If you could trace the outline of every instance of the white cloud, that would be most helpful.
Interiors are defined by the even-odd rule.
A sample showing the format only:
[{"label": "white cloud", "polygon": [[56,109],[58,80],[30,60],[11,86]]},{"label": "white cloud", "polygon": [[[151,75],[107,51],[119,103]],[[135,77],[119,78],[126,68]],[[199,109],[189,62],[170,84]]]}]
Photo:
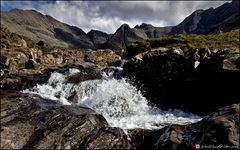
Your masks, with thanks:
[{"label": "white cloud", "polygon": [[[226,2],[222,1],[149,1],[151,2],[145,1],[91,1],[57,1],[52,3],[44,2],[37,2],[40,4],[36,5],[36,2],[30,1],[22,1],[17,3],[13,3],[13,6],[24,9],[34,9],[34,8],[43,13],[51,16],[62,22],[80,27],[87,33],[90,29],[95,29],[103,31],[110,33],[114,33],[121,24],[126,23],[133,27],[137,24],[145,23],[149,23],[155,26],[161,26],[176,25],[180,23],[183,19],[189,15],[194,11],[198,9],[207,9],[211,7],[216,7]],[[2,6],[2,0],[1,3]]]}]

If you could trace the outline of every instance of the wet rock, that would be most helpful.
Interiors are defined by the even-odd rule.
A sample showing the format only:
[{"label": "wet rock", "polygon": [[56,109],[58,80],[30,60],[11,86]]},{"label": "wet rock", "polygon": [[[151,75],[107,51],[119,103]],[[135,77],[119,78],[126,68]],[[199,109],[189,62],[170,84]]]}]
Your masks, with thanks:
[{"label": "wet rock", "polygon": [[119,67],[123,67],[123,66],[125,62],[125,60],[118,60],[112,64],[114,65],[112,66]]},{"label": "wet rock", "polygon": [[135,149],[134,145],[130,144],[130,141],[127,140],[127,137],[125,133],[121,129],[117,128],[105,127],[107,128],[101,128],[98,132],[97,134],[90,136],[90,138],[85,141],[80,147],[80,148],[85,149]]},{"label": "wet rock", "polygon": [[235,62],[236,68],[240,69],[240,57],[238,57]]},{"label": "wet rock", "polygon": [[134,148],[123,131],[122,129],[109,127],[107,121],[100,115],[96,113],[91,109],[79,106],[64,106],[53,101],[43,99],[37,96],[15,92],[1,93],[1,149],[100,149],[132,149]]},{"label": "wet rock", "polygon": [[101,70],[103,73],[104,74],[105,74],[110,78],[121,79],[122,77],[122,68],[116,67],[106,67]]},{"label": "wet rock", "polygon": [[[239,50],[237,49],[217,49],[219,50],[215,50],[211,55],[202,54],[200,57],[200,62],[199,69],[202,69],[201,72],[207,72],[218,73],[222,71],[222,70],[240,70],[238,69],[237,69],[236,64],[237,59],[239,56]],[[205,56],[202,56],[203,55]]]},{"label": "wet rock", "polygon": [[239,147],[239,117],[240,111],[239,113],[240,104],[234,104],[220,109],[213,113],[204,117],[202,121],[186,126],[186,128],[183,137],[181,148],[186,149],[194,149],[194,148],[196,144],[200,144],[200,146],[207,145],[207,146],[211,145],[218,146],[222,145],[226,145],[233,148],[234,149],[238,149]]},{"label": "wet rock", "polygon": [[136,85],[148,99],[151,103],[164,109],[173,108],[177,108],[203,116],[221,107],[238,102],[240,95],[240,89],[237,83],[240,82],[240,72],[235,65],[239,54],[237,49],[221,49],[211,52],[206,49],[195,50],[183,55],[181,51],[176,52],[176,49],[170,49],[165,51],[155,50],[148,51],[137,55],[125,63],[123,67],[123,76],[132,79],[134,85]]},{"label": "wet rock", "polygon": [[101,79],[102,78],[102,74],[100,68],[97,66],[87,66],[82,68],[81,67],[80,72],[79,72],[67,77],[65,81],[65,83],[72,83],[77,84],[84,81],[91,80]]},{"label": "wet rock", "polygon": [[126,52],[124,54],[124,58],[126,59],[130,59],[137,55],[138,54],[145,52],[149,50],[150,50],[150,43],[148,42],[136,42],[134,43],[133,43],[127,47]]},{"label": "wet rock", "polygon": [[200,61],[204,59],[209,57],[211,54],[211,52],[209,48],[198,48],[200,49],[196,49],[196,51]]},{"label": "wet rock", "polygon": [[160,102],[161,98],[160,98],[164,91],[162,91],[163,86],[167,85],[167,84],[173,80],[179,80],[183,78],[189,70],[190,67],[188,66],[187,61],[184,57],[180,51],[174,49],[172,50],[164,51],[160,50],[154,50],[145,52],[137,55],[132,59],[126,62],[123,67],[123,76],[129,77],[130,78],[134,80],[135,85],[137,85],[142,91],[145,96],[152,102],[156,104],[157,101],[157,103],[162,103],[163,105],[162,101]]},{"label": "wet rock", "polygon": [[136,128],[138,129],[133,129],[127,130],[128,134],[129,137],[136,148],[137,149],[141,150],[148,149],[153,149],[154,143],[155,141],[156,143],[156,137],[158,134],[157,130],[152,130],[142,129]]},{"label": "wet rock", "polygon": [[225,59],[223,61],[223,67],[221,67],[225,70],[240,71],[239,63],[240,53],[239,49],[226,49],[221,52]]},{"label": "wet rock", "polygon": [[225,149],[230,149],[231,146],[233,150],[239,148],[239,112],[240,104],[234,104],[222,108],[216,111],[211,114],[206,116],[200,121],[192,124],[186,125],[171,125],[158,130],[154,130],[134,129],[128,131],[128,134],[137,149],[142,149],[163,150],[191,150],[195,149],[196,144],[199,144],[202,149],[204,145],[209,146],[229,146]]},{"label": "wet rock", "polygon": [[180,149],[179,146],[182,142],[184,130],[185,130],[185,126],[183,125],[172,125],[167,127],[166,127],[159,131],[158,130],[159,137],[158,135],[157,140],[155,144],[154,145],[154,149],[169,150],[175,150]]},{"label": "wet rock", "polygon": [[50,72],[44,71],[42,72],[38,70],[36,70],[30,69],[32,70],[26,69],[24,69],[20,71],[22,72],[18,72],[10,74],[5,70],[3,76],[2,80],[0,80],[0,88],[3,90],[21,90],[32,87],[39,83],[40,84],[41,84],[47,81],[50,76]]},{"label": "wet rock", "polygon": [[180,145],[181,143],[182,145],[182,137],[184,133],[185,129],[185,125],[172,125],[168,126],[158,130],[153,130],[137,129],[133,129],[128,131],[131,139],[137,149],[142,149],[142,150],[146,149],[159,150],[175,150],[179,149]]}]

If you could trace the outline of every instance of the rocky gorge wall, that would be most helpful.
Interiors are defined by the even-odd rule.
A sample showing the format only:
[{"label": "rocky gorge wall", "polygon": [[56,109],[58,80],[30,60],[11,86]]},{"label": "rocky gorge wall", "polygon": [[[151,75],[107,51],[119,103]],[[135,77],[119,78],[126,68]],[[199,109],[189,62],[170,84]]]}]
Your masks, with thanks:
[{"label": "rocky gorge wall", "polygon": [[239,49],[218,49],[211,51],[206,48],[200,48],[191,52],[185,53],[180,49],[172,48],[169,49],[163,48],[151,50],[136,55],[136,56],[126,62],[123,67],[123,76],[131,78],[133,80],[133,84],[138,87],[153,105],[157,105],[162,108],[178,108],[201,115],[205,115],[210,113],[221,107],[240,102],[240,89],[238,85],[240,82],[240,76],[239,59],[240,61]]}]

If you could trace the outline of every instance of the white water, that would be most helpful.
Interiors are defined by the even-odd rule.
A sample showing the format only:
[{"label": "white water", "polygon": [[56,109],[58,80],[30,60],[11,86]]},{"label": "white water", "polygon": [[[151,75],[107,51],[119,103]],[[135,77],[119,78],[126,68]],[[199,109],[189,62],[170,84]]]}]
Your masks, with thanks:
[{"label": "white water", "polygon": [[[154,129],[158,129],[170,124],[186,124],[196,122],[200,120],[200,117],[192,114],[185,113],[179,110],[174,110],[164,111],[158,108],[154,108],[148,105],[146,98],[142,96],[141,92],[140,92],[123,78],[118,80],[113,77],[113,74],[107,75],[103,72],[103,79],[99,80],[91,80],[79,83],[80,84],[65,83],[66,77],[74,74],[80,71],[76,69],[70,69],[69,72],[63,73],[65,74],[55,72],[53,73],[46,84],[38,85],[31,89],[27,89],[22,92],[27,93],[33,93],[52,100],[59,101],[64,105],[68,105],[75,104],[88,107],[103,115],[111,126],[118,127],[125,129],[137,128]],[[70,101],[71,95],[75,95],[71,99],[75,99],[76,103]]]}]

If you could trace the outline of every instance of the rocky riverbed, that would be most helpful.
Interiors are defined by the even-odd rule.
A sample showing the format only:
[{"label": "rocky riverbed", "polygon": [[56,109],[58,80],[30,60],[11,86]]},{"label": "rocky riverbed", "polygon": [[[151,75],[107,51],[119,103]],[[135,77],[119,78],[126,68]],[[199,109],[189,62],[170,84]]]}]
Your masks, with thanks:
[{"label": "rocky riverbed", "polygon": [[[5,49],[1,51],[1,79],[0,83],[1,89],[1,149],[107,149],[144,149],[148,148],[155,149],[195,149],[196,144],[203,146],[213,145],[211,146],[226,145],[235,149],[239,149],[239,113],[240,89],[238,85],[240,79],[239,50],[235,49],[219,49],[211,51],[206,48],[200,48],[187,53],[175,48],[168,49],[164,48],[153,49],[145,52],[140,52],[126,61],[111,50],[93,50],[81,51],[71,50],[61,51],[56,50],[44,55],[39,49],[32,49],[22,46],[14,49]],[[133,115],[135,123],[130,127],[120,126],[122,119],[112,121],[112,119],[123,115]],[[121,76],[114,66],[124,67]],[[70,75],[66,74],[70,68],[75,68],[76,72]],[[174,109],[181,109],[179,114],[169,112]],[[197,115],[185,115],[193,112]],[[129,124],[129,117],[124,122]],[[143,122],[150,118],[150,129],[149,122]],[[85,87],[85,93],[80,90]],[[106,108],[106,111],[96,108]],[[140,118],[136,122],[136,115]],[[159,122],[152,122],[160,118]],[[105,95],[100,96],[103,91]],[[151,108],[151,111],[145,109]]]},{"label": "rocky riverbed", "polygon": [[196,123],[187,125],[170,125],[158,130],[134,129],[123,131],[122,129],[114,127],[110,127],[105,118],[92,110],[88,108],[79,106],[65,106],[51,100],[45,99],[35,95],[29,94],[24,94],[14,91],[1,91],[1,149],[32,149],[36,148],[41,149],[143,149],[147,148],[156,149],[194,149],[196,144],[205,145],[217,145],[224,144],[235,149],[237,149],[239,145],[239,104],[235,104],[222,108],[211,114],[206,116],[200,121]]}]

